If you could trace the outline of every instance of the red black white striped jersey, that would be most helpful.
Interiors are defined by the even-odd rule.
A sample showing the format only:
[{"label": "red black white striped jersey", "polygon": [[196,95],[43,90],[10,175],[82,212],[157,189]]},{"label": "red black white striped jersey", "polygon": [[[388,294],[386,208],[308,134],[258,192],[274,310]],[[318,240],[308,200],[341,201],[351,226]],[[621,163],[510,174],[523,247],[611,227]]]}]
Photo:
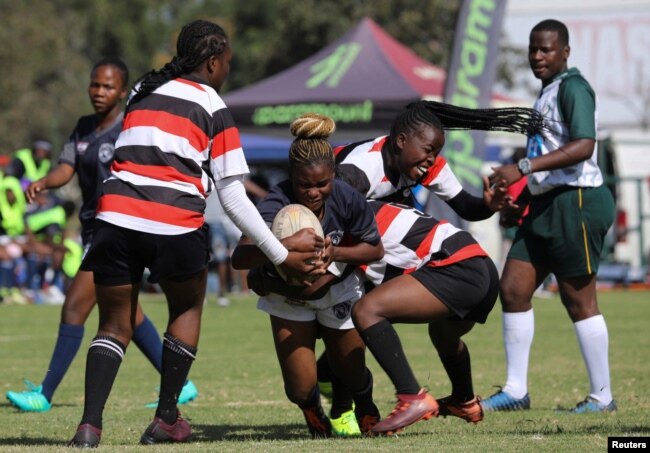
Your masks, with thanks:
[{"label": "red black white striped jersey", "polygon": [[214,181],[231,176],[245,174],[249,171],[241,145],[239,132],[224,102],[213,88],[194,77],[187,76],[167,82],[145,97],[133,99],[127,110],[122,131],[116,143],[115,158],[111,168],[112,176],[104,182],[102,198],[98,202],[97,218],[130,229],[165,235],[183,234],[200,228],[204,224],[205,199],[214,188]]},{"label": "red black white striped jersey", "polygon": [[443,200],[449,200],[461,192],[462,186],[443,157],[438,155],[424,177],[419,181],[414,181],[402,175],[392,175],[387,166],[387,161],[382,148],[388,137],[384,136],[378,138],[350,144],[334,148],[338,174],[349,172],[345,179],[355,181],[355,187],[365,193],[367,198],[388,201],[399,201],[404,200],[410,196],[410,191],[416,184],[421,184]]},{"label": "red black white striped jersey", "polygon": [[359,267],[369,281],[376,285],[402,274],[408,274],[424,266],[438,267],[447,266],[472,257],[488,255],[469,233],[454,226],[446,221],[437,219],[408,206],[369,200],[370,205],[374,211],[385,253],[383,260]]}]

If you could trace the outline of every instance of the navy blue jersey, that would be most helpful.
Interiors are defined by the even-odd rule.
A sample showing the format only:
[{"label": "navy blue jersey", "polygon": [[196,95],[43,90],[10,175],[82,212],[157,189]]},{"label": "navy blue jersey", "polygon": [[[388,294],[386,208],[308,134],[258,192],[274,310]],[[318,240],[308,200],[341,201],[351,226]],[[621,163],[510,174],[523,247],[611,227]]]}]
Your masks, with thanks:
[{"label": "navy blue jersey", "polygon": [[[347,184],[339,180],[334,180],[332,190],[325,203],[324,213],[321,223],[325,237],[331,237],[333,245],[351,245],[361,242],[366,242],[374,245],[379,243],[380,237],[372,210],[362,194]],[[262,217],[270,227],[278,211],[284,206],[298,202],[293,192],[291,182],[286,180],[273,187],[268,194],[257,206]]]},{"label": "navy blue jersey", "polygon": [[82,195],[82,204],[79,215],[82,227],[82,235],[85,243],[92,232],[92,226],[95,218],[98,200],[102,192],[103,181],[111,175],[110,169],[114,156],[115,143],[122,128],[123,114],[120,114],[111,126],[101,131],[95,131],[98,125],[96,115],[90,115],[81,117],[65,145],[62,153],[59,159],[59,163],[65,163],[73,166],[77,176]]}]

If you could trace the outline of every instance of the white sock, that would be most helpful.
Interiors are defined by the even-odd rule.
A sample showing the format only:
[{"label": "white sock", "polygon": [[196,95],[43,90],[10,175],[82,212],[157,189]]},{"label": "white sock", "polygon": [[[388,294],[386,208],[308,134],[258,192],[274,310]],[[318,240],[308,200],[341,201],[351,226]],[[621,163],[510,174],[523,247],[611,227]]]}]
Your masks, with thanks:
[{"label": "white sock", "polygon": [[522,398],[528,393],[527,384],[527,375],[529,356],[534,334],[534,319],[533,308],[528,311],[516,313],[502,313],[503,327],[503,336],[506,359],[506,372],[507,374],[506,383],[503,390],[515,398]]},{"label": "white sock", "polygon": [[574,323],[575,331],[587,370],[590,382],[590,396],[598,400],[601,404],[606,405],[612,401],[608,357],[608,331],[603,315],[597,315]]}]

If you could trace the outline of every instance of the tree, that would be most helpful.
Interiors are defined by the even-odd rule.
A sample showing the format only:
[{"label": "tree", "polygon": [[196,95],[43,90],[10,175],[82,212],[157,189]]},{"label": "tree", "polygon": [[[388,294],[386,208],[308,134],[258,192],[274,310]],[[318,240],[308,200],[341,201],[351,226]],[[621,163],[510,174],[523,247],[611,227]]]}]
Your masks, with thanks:
[{"label": "tree", "polygon": [[[0,57],[6,73],[0,80],[0,153],[7,153],[27,145],[37,136],[50,139],[59,150],[80,115],[91,112],[86,93],[89,71],[94,61],[106,56],[122,57],[129,67],[132,82],[145,72],[162,67],[175,53],[175,41],[182,25],[197,18],[212,20],[222,25],[232,39],[235,52],[230,76],[224,90],[239,88],[273,75],[312,55],[352,28],[364,17],[371,17],[390,34],[424,59],[445,68],[449,59],[460,0],[340,0],[336,2],[281,0],[188,0],[181,2],[162,0],[54,0],[47,2],[24,0],[19,2],[0,1],[0,15],[2,19]],[[501,66],[500,79],[515,80],[511,64],[505,59]]]}]

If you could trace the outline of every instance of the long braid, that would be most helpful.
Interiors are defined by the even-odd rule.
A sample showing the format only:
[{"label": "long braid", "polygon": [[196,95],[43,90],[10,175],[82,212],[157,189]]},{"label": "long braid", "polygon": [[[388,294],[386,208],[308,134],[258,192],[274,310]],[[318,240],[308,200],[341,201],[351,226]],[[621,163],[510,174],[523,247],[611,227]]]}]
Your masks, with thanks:
[{"label": "long braid", "polygon": [[390,135],[392,144],[395,148],[395,140],[399,134],[411,132],[421,126],[432,126],[440,129],[457,130],[470,130],[501,131],[524,134],[530,136],[543,133],[549,129],[543,115],[534,109],[526,108],[470,109],[433,101],[418,101],[409,104],[396,118],[392,126]]},{"label": "long braid", "polygon": [[190,73],[211,56],[218,56],[224,53],[229,46],[228,38],[225,32],[219,25],[203,20],[196,20],[185,25],[182,29],[177,40],[177,55],[159,70],[153,70],[141,77],[136,84],[136,97],[140,98],[146,96],[165,83],[182,75]]},{"label": "long braid", "polygon": [[[533,109],[517,107],[488,109],[470,109],[433,101],[421,101],[423,105],[437,116],[445,129],[466,129],[492,131],[502,131],[527,135],[531,136],[543,132],[546,128],[544,117],[541,113]],[[413,103],[406,107],[414,106],[419,103]]]},{"label": "long braid", "polygon": [[296,137],[290,146],[289,157],[289,173],[293,175],[293,169],[299,165],[305,165],[309,166],[324,163],[328,165],[334,170],[334,158],[332,148],[327,138],[335,131],[335,122],[330,118],[323,115],[312,113],[306,113],[292,122],[290,128],[292,135]]}]

